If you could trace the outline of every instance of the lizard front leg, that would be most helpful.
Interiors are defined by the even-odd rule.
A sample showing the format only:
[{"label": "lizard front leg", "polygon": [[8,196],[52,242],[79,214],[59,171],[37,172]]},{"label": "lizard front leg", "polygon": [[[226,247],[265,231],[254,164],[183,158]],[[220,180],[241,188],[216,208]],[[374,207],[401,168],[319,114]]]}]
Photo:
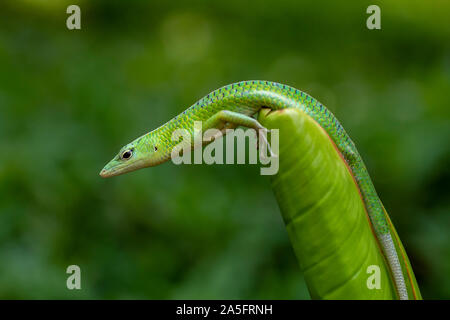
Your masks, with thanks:
[{"label": "lizard front leg", "polygon": [[[204,125],[207,129],[214,128],[220,129],[222,133],[227,129],[234,128],[238,126],[241,126],[254,129],[258,132],[257,136],[261,139],[262,143],[260,152],[260,156],[265,158],[264,149],[267,147],[271,156],[274,157],[276,156],[272,151],[269,144],[267,140],[267,134],[268,130],[263,126],[255,119],[249,116],[239,113],[227,110],[223,110],[218,112],[212,116],[206,121]],[[207,137],[210,139],[215,138],[219,135],[213,135],[212,137]]]}]

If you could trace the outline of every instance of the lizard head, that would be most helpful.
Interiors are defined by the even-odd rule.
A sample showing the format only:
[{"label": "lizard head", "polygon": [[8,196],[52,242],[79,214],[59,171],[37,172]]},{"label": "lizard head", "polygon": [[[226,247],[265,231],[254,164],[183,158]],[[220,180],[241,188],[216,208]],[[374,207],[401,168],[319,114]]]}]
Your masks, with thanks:
[{"label": "lizard head", "polygon": [[159,158],[159,154],[157,144],[153,141],[153,137],[150,133],[139,138],[121,148],[117,155],[101,170],[100,175],[101,177],[106,178],[119,175],[157,164],[155,160]]}]

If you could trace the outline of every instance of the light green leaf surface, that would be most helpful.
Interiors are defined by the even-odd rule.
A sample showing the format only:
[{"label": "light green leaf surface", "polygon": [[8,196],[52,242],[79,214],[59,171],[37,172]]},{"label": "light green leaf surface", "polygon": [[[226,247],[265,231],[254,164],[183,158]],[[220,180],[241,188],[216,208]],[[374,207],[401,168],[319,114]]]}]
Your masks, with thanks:
[{"label": "light green leaf surface", "polygon": [[[348,168],[326,132],[311,118],[297,108],[272,112],[262,111],[259,116],[259,121],[267,128],[280,130],[279,173],[272,178],[272,187],[280,207],[291,242],[313,299],[397,299],[395,288],[386,262],[371,226],[357,186]],[[369,266],[378,266],[380,271],[380,289],[370,289],[367,284],[369,278],[374,272],[367,273]]]}]

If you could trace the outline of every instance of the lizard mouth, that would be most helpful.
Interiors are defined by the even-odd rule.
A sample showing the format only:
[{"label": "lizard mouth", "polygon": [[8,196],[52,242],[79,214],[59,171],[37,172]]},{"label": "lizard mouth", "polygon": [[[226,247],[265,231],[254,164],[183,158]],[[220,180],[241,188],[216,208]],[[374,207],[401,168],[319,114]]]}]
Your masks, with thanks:
[{"label": "lizard mouth", "polygon": [[104,168],[100,171],[99,175],[103,178],[107,178],[119,175],[123,173],[125,173],[125,171],[115,169],[111,170],[109,170],[105,168]]},{"label": "lizard mouth", "polygon": [[102,178],[107,178],[111,176],[111,174],[112,173],[108,172],[108,170],[104,169],[102,169],[99,174]]},{"label": "lizard mouth", "polygon": [[105,166],[100,172],[99,175],[103,178],[107,178],[120,175],[143,168],[143,162],[142,160],[138,160],[131,163],[130,162],[126,163],[117,163],[117,160],[113,160]]}]

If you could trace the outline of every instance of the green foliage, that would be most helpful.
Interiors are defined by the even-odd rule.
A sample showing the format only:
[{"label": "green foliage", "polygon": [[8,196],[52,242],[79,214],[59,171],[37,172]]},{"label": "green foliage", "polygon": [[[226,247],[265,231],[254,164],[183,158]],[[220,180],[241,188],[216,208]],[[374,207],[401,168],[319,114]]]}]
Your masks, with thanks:
[{"label": "green foliage", "polygon": [[[317,299],[397,299],[396,291],[390,276],[390,272],[373,232],[358,189],[346,165],[328,135],[315,121],[300,110],[291,109],[267,113],[261,112],[259,118],[262,125],[268,128],[279,128],[280,142],[280,169],[272,180],[272,186],[280,207],[292,245],[298,259],[312,298]],[[366,272],[371,265],[379,268],[380,289],[371,289],[366,285],[370,275]]]},{"label": "green foliage", "polygon": [[[449,2],[398,1],[382,4],[382,31],[370,31],[365,28],[367,2],[272,1],[255,5],[241,1],[155,1],[80,1],[83,29],[71,32],[65,28],[65,1],[2,0],[0,15],[0,197],[0,298],[309,298],[267,177],[260,177],[258,166],[176,166],[171,163],[108,180],[99,179],[98,172],[121,145],[167,121],[209,92],[225,84],[247,79],[263,79],[286,83],[307,92],[325,104],[337,116],[355,142],[366,163],[380,197],[388,210],[408,253],[425,298],[450,298],[450,250],[449,181],[450,29],[448,23]],[[77,263],[82,269],[82,290],[76,292],[65,289],[66,266]]]}]

